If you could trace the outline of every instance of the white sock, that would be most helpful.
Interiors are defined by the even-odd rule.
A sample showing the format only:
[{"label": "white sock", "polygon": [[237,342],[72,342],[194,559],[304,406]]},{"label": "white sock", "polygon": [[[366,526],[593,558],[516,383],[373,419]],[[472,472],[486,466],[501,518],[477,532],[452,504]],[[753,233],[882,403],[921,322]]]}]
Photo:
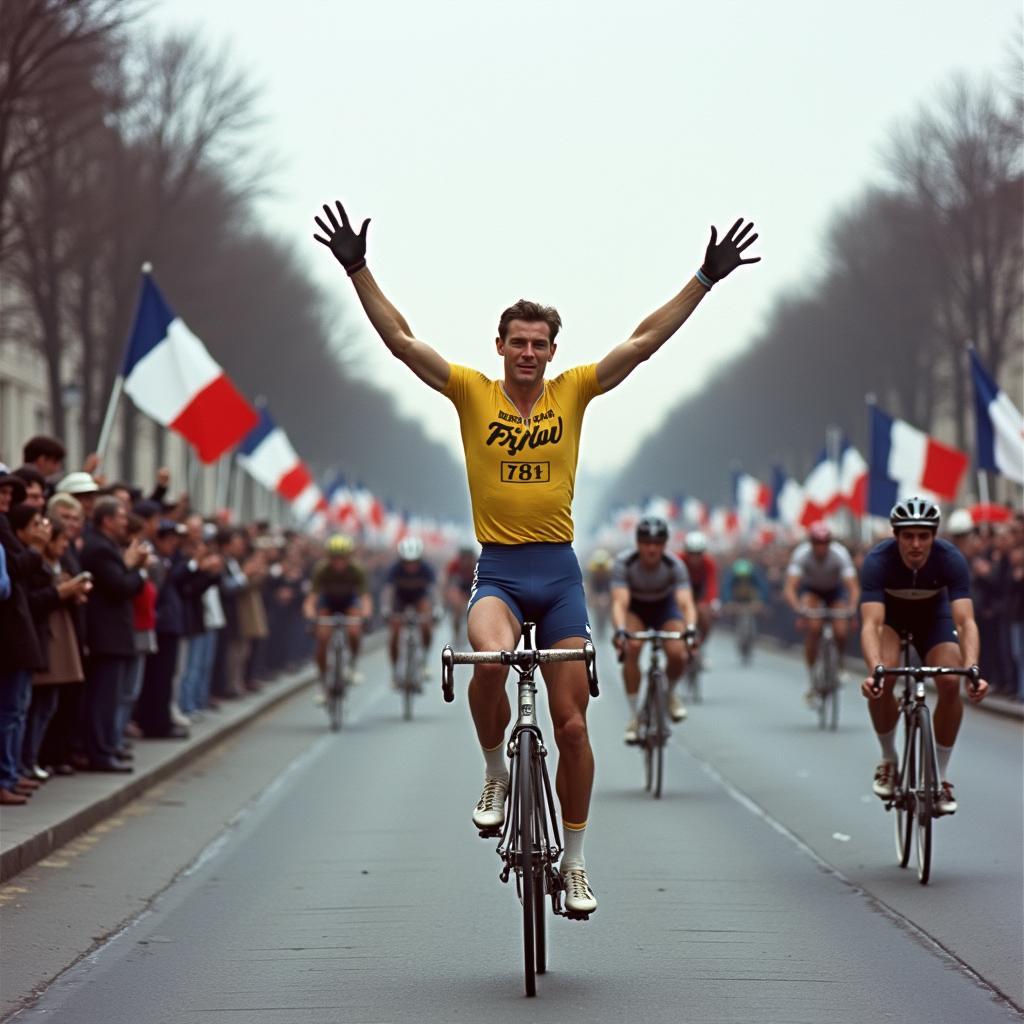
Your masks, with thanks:
[{"label": "white sock", "polygon": [[626,694],[627,703],[631,713],[635,717],[638,712],[639,693],[635,694]]},{"label": "white sock", "polygon": [[892,730],[886,733],[876,733],[881,748],[883,760],[895,764],[898,762],[895,739],[898,727],[894,727]]},{"label": "white sock", "polygon": [[505,759],[505,744],[503,742],[496,747],[490,750],[482,748],[486,766],[485,775],[489,778],[508,778],[508,771]]},{"label": "white sock", "polygon": [[571,868],[585,868],[585,860],[583,852],[584,840],[587,822],[577,825],[571,825],[563,821],[564,849],[560,867],[563,872]]},{"label": "white sock", "polygon": [[946,746],[936,743],[935,746],[939,777],[939,781],[946,781],[948,764],[953,750],[952,746]]}]

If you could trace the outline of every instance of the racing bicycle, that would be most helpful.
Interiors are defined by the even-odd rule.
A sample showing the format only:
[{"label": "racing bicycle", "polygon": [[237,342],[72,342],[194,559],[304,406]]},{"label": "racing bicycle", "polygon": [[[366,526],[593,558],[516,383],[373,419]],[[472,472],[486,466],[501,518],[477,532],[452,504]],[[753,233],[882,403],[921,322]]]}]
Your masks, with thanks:
[{"label": "racing bicycle", "polygon": [[400,624],[398,639],[398,656],[395,666],[395,685],[402,695],[403,709],[403,720],[410,721],[413,716],[413,701],[415,696],[422,692],[424,656],[422,633],[422,625],[427,622],[437,622],[436,616],[432,613],[422,613],[413,608],[408,608],[399,614]]},{"label": "racing bicycle", "polygon": [[343,704],[347,689],[351,684],[354,671],[354,661],[349,646],[345,628],[351,625],[360,625],[364,622],[360,617],[338,616],[318,616],[314,622],[319,626],[328,625],[333,629],[327,650],[327,670],[323,680],[325,695],[325,703],[331,731],[339,731],[342,725],[343,715]]},{"label": "racing bicycle", "polygon": [[903,689],[899,701],[904,743],[892,798],[886,802],[886,810],[895,809],[895,831],[898,862],[901,868],[907,867],[916,835],[917,871],[919,882],[923,885],[929,881],[932,855],[932,821],[939,816],[940,783],[930,713],[925,698],[925,678],[947,676],[966,678],[972,690],[977,690],[980,674],[978,666],[963,668],[913,666],[911,656],[912,634],[901,631],[901,666],[896,668],[876,667],[873,672],[875,693],[880,693],[884,677],[903,678]]},{"label": "racing bicycle", "polygon": [[525,992],[529,997],[536,996],[536,974],[545,974],[547,963],[545,897],[549,897],[553,913],[573,919],[587,919],[589,914],[573,914],[563,906],[563,881],[558,868],[562,847],[552,788],[546,765],[547,752],[537,719],[535,672],[538,666],[549,662],[584,661],[591,695],[598,697],[595,650],[590,640],[580,649],[534,649],[534,623],[523,623],[523,646],[515,651],[457,652],[448,644],[442,650],[442,690],[445,702],[454,701],[454,664],[504,664],[518,673],[518,716],[508,743],[510,777],[505,822],[501,829],[481,831],[481,837],[500,837],[496,850],[503,865],[499,878],[506,883],[514,875],[522,912]]},{"label": "racing bicycle", "polygon": [[[685,640],[692,649],[695,631],[673,631],[645,630],[624,633],[626,640],[649,642],[651,651],[646,679],[644,695],[637,714],[637,739],[633,742],[643,750],[645,765],[645,789],[658,799],[662,796],[664,750],[671,736],[667,707],[668,697],[668,686],[665,666],[664,641]],[[620,652],[619,660],[622,660],[624,652]]]},{"label": "racing bicycle", "polygon": [[818,722],[820,729],[837,730],[838,724],[840,685],[840,653],[833,626],[833,621],[852,619],[855,613],[850,609],[802,608],[799,613],[803,618],[823,621],[813,675],[813,687],[817,700]]}]

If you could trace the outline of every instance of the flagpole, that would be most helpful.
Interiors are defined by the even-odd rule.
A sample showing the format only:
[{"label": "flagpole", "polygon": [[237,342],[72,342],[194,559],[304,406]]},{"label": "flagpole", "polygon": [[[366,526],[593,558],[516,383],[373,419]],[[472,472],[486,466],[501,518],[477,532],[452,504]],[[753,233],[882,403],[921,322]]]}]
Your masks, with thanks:
[{"label": "flagpole", "polygon": [[111,393],[106,409],[97,447],[97,452],[101,465],[106,453],[112,431],[116,413],[123,388],[124,377],[119,373],[114,381]]}]

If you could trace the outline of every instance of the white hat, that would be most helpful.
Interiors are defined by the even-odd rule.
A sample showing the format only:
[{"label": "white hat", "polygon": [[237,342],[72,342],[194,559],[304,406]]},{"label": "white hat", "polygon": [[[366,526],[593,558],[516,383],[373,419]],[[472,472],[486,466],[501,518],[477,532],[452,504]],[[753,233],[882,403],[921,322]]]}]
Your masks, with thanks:
[{"label": "white hat", "polygon": [[94,493],[98,492],[99,488],[92,476],[89,473],[82,471],[68,473],[56,486],[56,492],[77,495]]},{"label": "white hat", "polygon": [[950,535],[957,536],[962,536],[972,532],[975,526],[971,512],[965,508],[960,508],[953,511],[950,515],[947,524],[947,530]]}]

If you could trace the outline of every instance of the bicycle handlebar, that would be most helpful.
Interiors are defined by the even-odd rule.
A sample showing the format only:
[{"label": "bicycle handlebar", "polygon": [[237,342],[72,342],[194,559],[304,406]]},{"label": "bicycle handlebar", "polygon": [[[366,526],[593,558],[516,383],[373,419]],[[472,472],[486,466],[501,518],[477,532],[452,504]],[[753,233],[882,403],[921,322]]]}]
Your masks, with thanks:
[{"label": "bicycle handlebar", "polygon": [[[697,633],[695,627],[682,631],[645,630],[637,631],[622,630],[620,635],[626,639],[644,642],[652,639],[672,641],[684,640],[689,650],[694,650]],[[624,661],[624,650],[620,648],[618,652],[618,660],[620,664]]]},{"label": "bicycle handlebar", "polygon": [[323,625],[336,626],[359,625],[364,624],[364,619],[360,617],[344,616],[317,616],[312,621],[315,625],[319,626]]},{"label": "bicycle handlebar", "polygon": [[889,668],[879,665],[874,668],[872,673],[874,681],[871,690],[876,694],[881,692],[883,678],[890,677],[909,676],[917,680],[922,680],[926,677],[951,676],[966,678],[972,691],[977,692],[980,678],[980,669],[976,664],[965,668],[943,667],[922,667],[904,666],[896,668]]},{"label": "bicycle handlebar", "polygon": [[581,649],[529,649],[510,651],[471,651],[457,652],[448,644],[442,649],[442,691],[445,702],[452,702],[454,698],[454,664],[501,664],[523,670],[531,670],[541,664],[554,662],[585,661],[590,695],[596,698],[599,694],[596,666],[596,653],[592,643],[587,640]]}]

